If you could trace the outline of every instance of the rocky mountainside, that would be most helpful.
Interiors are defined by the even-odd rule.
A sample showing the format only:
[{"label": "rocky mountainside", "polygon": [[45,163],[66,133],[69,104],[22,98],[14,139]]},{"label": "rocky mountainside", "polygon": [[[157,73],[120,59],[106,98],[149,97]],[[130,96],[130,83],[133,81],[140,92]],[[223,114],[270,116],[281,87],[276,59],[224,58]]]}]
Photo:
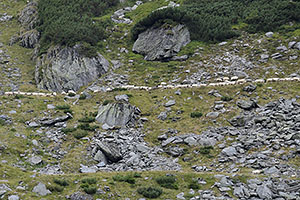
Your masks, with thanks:
[{"label": "rocky mountainside", "polygon": [[[83,41],[68,44],[45,43],[45,34],[41,27],[39,1],[3,0],[0,5],[0,198],[12,200],[27,199],[115,199],[134,200],[159,199],[198,200],[202,199],[299,200],[300,196],[300,50],[300,22],[291,20],[277,29],[251,33],[244,28],[250,25],[243,22],[232,25],[232,29],[239,32],[238,36],[226,40],[211,42],[195,40],[190,25],[164,19],[140,33],[134,39],[132,30],[139,21],[144,20],[166,9],[178,9],[196,1],[179,1],[151,0],[136,1],[126,0],[118,1],[103,13],[92,18],[94,25],[105,25],[105,36],[94,44]],[[288,1],[295,6],[298,1]],[[180,15],[167,14],[175,18]]]}]

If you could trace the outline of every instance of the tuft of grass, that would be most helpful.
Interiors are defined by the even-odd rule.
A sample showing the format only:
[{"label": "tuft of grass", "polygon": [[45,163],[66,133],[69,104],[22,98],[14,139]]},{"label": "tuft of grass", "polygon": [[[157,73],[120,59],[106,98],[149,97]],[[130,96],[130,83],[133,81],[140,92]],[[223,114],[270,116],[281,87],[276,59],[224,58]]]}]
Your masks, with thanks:
[{"label": "tuft of grass", "polygon": [[138,188],[137,192],[147,198],[158,198],[162,193],[163,192],[161,188],[153,187],[141,187],[143,188]]}]

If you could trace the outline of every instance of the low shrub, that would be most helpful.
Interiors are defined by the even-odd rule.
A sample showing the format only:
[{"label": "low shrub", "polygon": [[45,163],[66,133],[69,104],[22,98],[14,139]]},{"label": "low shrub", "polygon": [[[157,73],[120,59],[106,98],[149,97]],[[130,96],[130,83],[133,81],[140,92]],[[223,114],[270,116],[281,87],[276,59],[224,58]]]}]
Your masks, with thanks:
[{"label": "low shrub", "polygon": [[90,116],[86,116],[84,117],[79,119],[78,121],[84,123],[90,123],[95,122],[95,117]]},{"label": "low shrub", "polygon": [[80,139],[87,136],[88,134],[88,132],[81,130],[77,130],[77,131],[73,133],[73,135],[76,139]]},{"label": "low shrub", "polygon": [[76,131],[76,128],[64,128],[60,130],[65,134],[66,134]]},{"label": "low shrub", "polygon": [[96,178],[85,178],[80,181],[83,183],[92,184],[96,184],[97,182]]},{"label": "low shrub", "polygon": [[192,112],[190,115],[191,118],[199,118],[204,115],[200,112]]},{"label": "low shrub", "polygon": [[88,194],[95,194],[97,191],[96,187],[90,186],[89,187],[85,187],[83,188],[84,192],[86,192]]},{"label": "low shrub", "polygon": [[84,94],[81,94],[79,98],[79,100],[84,100],[88,97]]},{"label": "low shrub", "polygon": [[82,123],[84,124],[80,124],[78,127],[79,129],[87,131],[96,131],[94,130],[100,127],[98,126],[94,125],[96,126],[91,126],[91,125],[87,123]]},{"label": "low shrub", "polygon": [[58,105],[54,108],[57,110],[70,110],[71,106],[70,108],[70,105],[65,104],[63,105]]},{"label": "low shrub", "polygon": [[178,185],[176,183],[176,178],[173,176],[161,176],[163,177],[159,177],[155,179],[158,184],[162,187],[170,189],[178,189]]},{"label": "low shrub", "polygon": [[209,152],[214,148],[211,146],[203,146],[205,147],[201,147],[199,150],[199,153],[203,155],[207,155],[211,153]]},{"label": "low shrub", "polygon": [[116,88],[112,89],[112,91],[127,91],[127,89],[125,88]]},{"label": "low shrub", "polygon": [[162,194],[162,190],[161,188],[153,187],[141,187],[143,188],[138,188],[137,192],[147,198],[157,198]]},{"label": "low shrub", "polygon": [[227,96],[222,96],[221,99],[223,101],[228,102],[232,100],[234,98]]},{"label": "low shrub", "polygon": [[64,189],[64,187],[57,185],[48,185],[47,188],[48,189],[52,192],[62,192]]},{"label": "low shrub", "polygon": [[200,187],[197,181],[198,180],[193,180],[191,183],[190,182],[188,187],[191,189],[197,190],[201,188]]},{"label": "low shrub", "polygon": [[122,182],[126,182],[131,184],[135,184],[135,180],[133,176],[129,175],[124,175],[126,176],[120,175],[115,175],[114,177],[113,175],[113,180],[115,181]]},{"label": "low shrub", "polygon": [[62,179],[54,179],[54,183],[55,183],[61,186],[65,186],[64,187],[69,185],[67,181]]},{"label": "low shrub", "polygon": [[110,100],[105,100],[102,105],[105,105],[103,106],[107,105],[113,101]]},{"label": "low shrub", "polygon": [[4,126],[6,124],[5,121],[6,120],[0,119],[0,126]]}]

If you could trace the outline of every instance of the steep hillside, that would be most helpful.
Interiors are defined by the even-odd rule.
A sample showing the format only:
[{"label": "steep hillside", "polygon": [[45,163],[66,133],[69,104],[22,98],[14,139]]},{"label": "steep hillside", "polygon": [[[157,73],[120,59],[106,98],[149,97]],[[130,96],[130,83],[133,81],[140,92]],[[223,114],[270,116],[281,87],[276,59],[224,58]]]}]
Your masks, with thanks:
[{"label": "steep hillside", "polygon": [[265,5],[260,7],[259,1],[202,1],[186,0],[168,1],[162,0],[126,1],[47,1],[1,0],[0,8],[0,198],[13,200],[24,199],[120,199],[124,200],[163,199],[253,199],[300,199],[300,70],[300,42],[299,1],[260,1]]}]

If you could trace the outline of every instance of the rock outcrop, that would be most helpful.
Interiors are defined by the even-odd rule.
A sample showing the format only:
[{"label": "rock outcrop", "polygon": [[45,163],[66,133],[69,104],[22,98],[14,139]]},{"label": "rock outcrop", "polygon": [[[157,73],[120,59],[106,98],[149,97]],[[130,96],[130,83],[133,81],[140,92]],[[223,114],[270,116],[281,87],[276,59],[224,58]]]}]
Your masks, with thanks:
[{"label": "rock outcrop", "polygon": [[30,3],[26,5],[26,7],[22,10],[20,14],[19,19],[18,19],[24,29],[28,31],[34,29],[37,23],[38,17],[38,13],[37,9],[38,3],[36,2],[30,2]]},{"label": "rock outcrop", "polygon": [[146,60],[152,61],[157,60],[166,60],[170,59],[178,53],[182,47],[186,46],[190,41],[190,34],[186,26],[180,24],[173,27],[167,27],[163,26],[159,28],[152,28],[140,34],[133,46],[133,51],[140,54],[144,55]]},{"label": "rock outcrop", "polygon": [[102,124],[106,124],[110,127],[124,127],[133,125],[137,122],[140,112],[138,108],[127,103],[115,103],[113,104],[101,105],[98,111],[98,115],[96,117],[96,121]]},{"label": "rock outcrop", "polygon": [[34,48],[38,43],[40,38],[40,34],[37,30],[33,29],[33,30],[28,31],[22,34],[19,39],[20,39],[20,44],[22,47],[29,48]]},{"label": "rock outcrop", "polygon": [[56,46],[49,49],[47,53],[38,58],[35,73],[35,78],[38,88],[42,89],[46,89],[52,91],[59,92],[71,90],[76,91],[82,86],[86,85],[93,81],[108,71],[109,63],[102,55],[98,53],[96,57],[87,57],[80,54],[80,45],[76,45],[73,47],[64,47]]}]

